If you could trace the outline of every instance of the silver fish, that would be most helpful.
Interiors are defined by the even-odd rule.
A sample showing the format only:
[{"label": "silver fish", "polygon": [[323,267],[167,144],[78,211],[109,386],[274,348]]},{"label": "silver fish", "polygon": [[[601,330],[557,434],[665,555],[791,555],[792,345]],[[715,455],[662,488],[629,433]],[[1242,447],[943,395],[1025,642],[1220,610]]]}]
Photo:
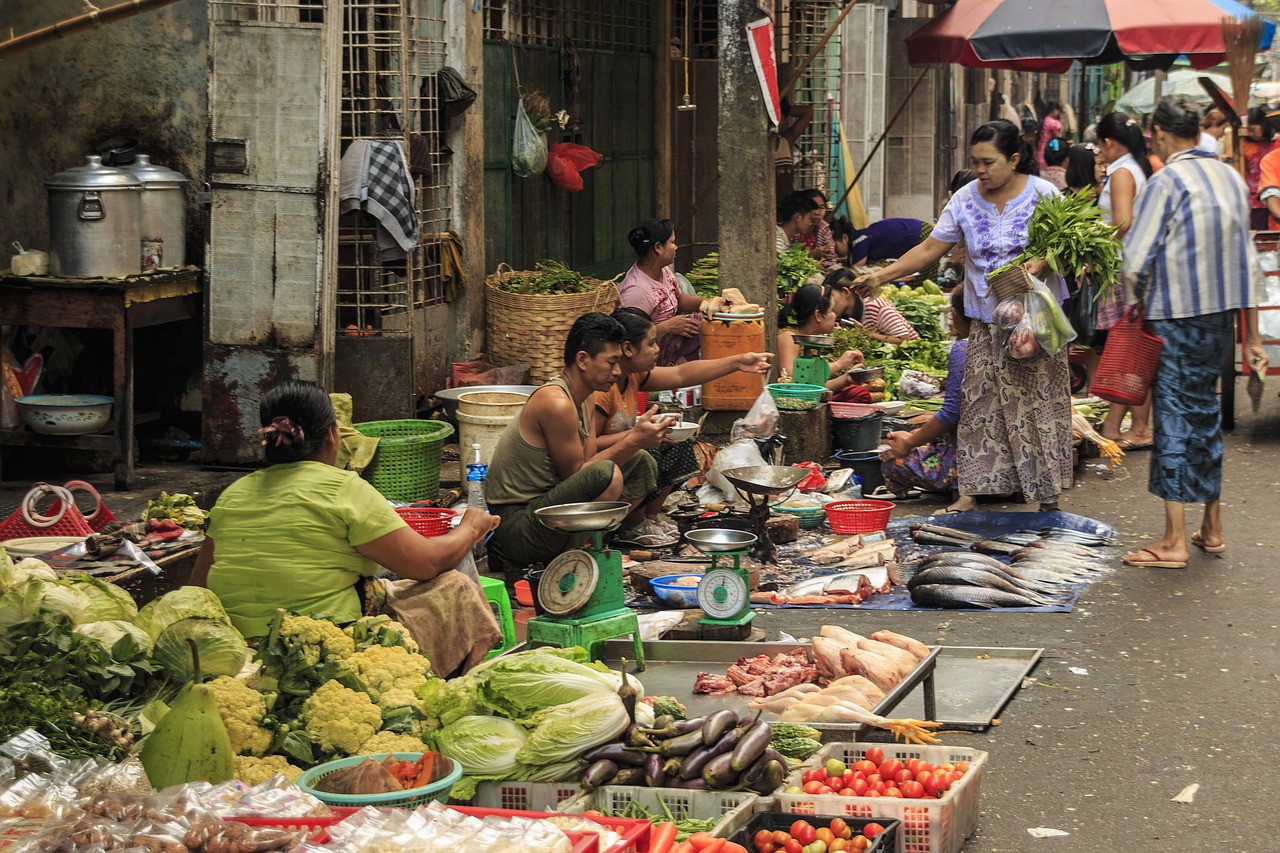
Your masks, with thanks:
[{"label": "silver fish", "polygon": [[1074,585],[1082,583],[1087,579],[1082,577],[1060,573],[1050,569],[1019,564],[1015,564],[1009,568],[1009,573],[1025,580],[1047,585]]},{"label": "silver fish", "polygon": [[974,551],[985,554],[1010,555],[1021,549],[1022,546],[997,540],[982,540],[974,543],[971,547]]},{"label": "silver fish", "polygon": [[920,522],[914,522],[909,525],[909,529],[914,532],[919,531],[925,531],[939,535],[946,536],[950,538],[963,539],[968,539],[971,541],[977,541],[982,538],[980,535],[956,528],[947,527]]},{"label": "silver fish", "polygon": [[1039,603],[1023,595],[988,588],[943,584],[922,584],[911,590],[912,601],[923,606],[947,608],[981,608],[990,609],[1002,607],[1030,607],[1043,606]]},{"label": "silver fish", "polygon": [[970,551],[952,552],[931,555],[923,560],[924,565],[971,563],[986,566],[997,569],[1005,569],[1005,564],[989,556]]},{"label": "silver fish", "polygon": [[920,572],[907,584],[909,589],[924,585],[958,585],[979,587],[996,590],[1000,590],[1018,595],[1023,595],[1041,604],[1048,603],[1047,599],[1024,588],[1004,577],[984,570],[959,567],[938,567]]}]

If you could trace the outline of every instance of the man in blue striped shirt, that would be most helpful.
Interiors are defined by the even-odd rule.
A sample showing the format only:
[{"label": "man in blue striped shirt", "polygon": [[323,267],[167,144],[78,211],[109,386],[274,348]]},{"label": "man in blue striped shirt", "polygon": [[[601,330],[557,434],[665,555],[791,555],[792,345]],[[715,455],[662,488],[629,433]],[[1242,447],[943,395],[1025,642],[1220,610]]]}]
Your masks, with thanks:
[{"label": "man in blue striped shirt", "polygon": [[1256,309],[1262,289],[1262,274],[1250,235],[1248,193],[1244,180],[1230,167],[1196,150],[1200,130],[1198,111],[1168,97],[1159,104],[1152,118],[1153,149],[1165,162],[1164,168],[1152,176],[1137,201],[1125,248],[1123,274],[1128,304],[1142,306],[1155,332],[1165,341],[1152,389],[1155,442],[1150,464],[1149,491],[1165,501],[1166,528],[1163,537],[1151,546],[1123,556],[1125,564],[1180,569],[1188,563],[1184,504],[1199,502],[1206,504],[1201,527],[1191,535],[1191,544],[1213,554],[1225,550],[1220,513],[1222,457],[1221,410],[1215,387],[1223,360],[1234,343],[1233,331],[1239,309],[1246,314],[1245,356],[1256,369],[1265,369],[1267,359],[1259,338]]}]

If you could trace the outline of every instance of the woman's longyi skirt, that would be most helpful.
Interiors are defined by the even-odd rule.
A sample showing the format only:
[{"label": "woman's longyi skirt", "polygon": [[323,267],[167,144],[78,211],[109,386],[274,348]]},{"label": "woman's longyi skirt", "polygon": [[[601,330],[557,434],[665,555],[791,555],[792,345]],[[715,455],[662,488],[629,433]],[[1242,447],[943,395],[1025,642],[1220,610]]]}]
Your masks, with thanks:
[{"label": "woman's longyi skirt", "polygon": [[957,467],[960,491],[965,496],[1020,493],[1027,503],[1052,501],[1072,484],[1069,371],[1066,347],[1054,356],[1042,353],[1030,359],[1011,359],[1000,344],[995,327],[975,319],[971,328],[962,388],[963,398],[957,434]]},{"label": "woman's longyi skirt", "polygon": [[1151,456],[1148,488],[1151,493],[1164,500],[1195,504],[1220,498],[1223,454],[1221,426],[1221,405],[1215,389],[1226,350],[1234,344],[1232,326],[1236,314],[1232,311],[1180,319],[1151,321],[1153,331],[1165,340],[1153,385],[1153,429],[1155,440]]}]

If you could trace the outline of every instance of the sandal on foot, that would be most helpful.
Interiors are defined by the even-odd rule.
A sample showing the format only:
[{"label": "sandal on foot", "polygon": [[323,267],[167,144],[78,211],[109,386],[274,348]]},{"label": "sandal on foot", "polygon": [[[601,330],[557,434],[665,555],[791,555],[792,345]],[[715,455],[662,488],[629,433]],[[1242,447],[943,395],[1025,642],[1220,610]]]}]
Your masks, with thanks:
[{"label": "sandal on foot", "polygon": [[1154,446],[1154,442],[1148,442],[1140,444],[1131,441],[1127,439],[1118,439],[1115,442],[1122,451],[1129,452],[1151,451]]},{"label": "sandal on foot", "polygon": [[1191,534],[1190,540],[1191,544],[1211,554],[1219,554],[1224,552],[1226,547],[1224,543],[1212,546],[1205,544],[1204,540],[1199,531],[1196,531]]},{"label": "sandal on foot", "polygon": [[[1126,555],[1121,558],[1126,565],[1140,567],[1181,569],[1187,567],[1187,561],[1181,561],[1165,559],[1149,548],[1144,548]],[[1148,554],[1150,558],[1142,556]]]}]

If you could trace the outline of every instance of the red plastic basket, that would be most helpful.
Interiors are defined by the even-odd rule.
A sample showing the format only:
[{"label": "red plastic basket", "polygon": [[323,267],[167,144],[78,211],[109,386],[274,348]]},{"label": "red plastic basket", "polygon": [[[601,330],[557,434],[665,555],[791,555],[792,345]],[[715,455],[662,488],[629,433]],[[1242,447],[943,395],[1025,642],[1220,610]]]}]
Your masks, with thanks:
[{"label": "red plastic basket", "polygon": [[[117,520],[106,506],[99,492],[90,483],[80,480],[74,480],[64,484],[63,488],[73,493],[77,491],[85,491],[92,495],[96,503],[95,509],[90,513],[83,516],[84,520],[94,532],[100,531],[105,526]],[[57,513],[61,506],[61,500],[55,500],[50,509],[52,513]]]},{"label": "red plastic basket", "polygon": [[1093,380],[1090,384],[1090,392],[1099,398],[1122,405],[1137,406],[1144,403],[1150,390],[1165,340],[1148,331],[1142,314],[1132,309],[1119,319],[1108,333],[1106,344]]},{"label": "red plastic basket", "polygon": [[396,509],[397,514],[413,529],[426,538],[443,535],[449,532],[452,520],[457,514],[455,510],[447,508],[431,507],[405,507]]},{"label": "red plastic basket", "polygon": [[[19,508],[0,524],[0,541],[28,537],[86,537],[95,532],[76,506],[73,498],[67,489],[40,482],[28,492]],[[40,515],[37,504],[42,498],[51,496],[56,499],[50,516]]]},{"label": "red plastic basket", "polygon": [[871,499],[855,499],[830,502],[824,505],[829,523],[834,532],[845,534],[857,534],[879,532],[886,528],[892,511],[895,506],[893,502]]}]

